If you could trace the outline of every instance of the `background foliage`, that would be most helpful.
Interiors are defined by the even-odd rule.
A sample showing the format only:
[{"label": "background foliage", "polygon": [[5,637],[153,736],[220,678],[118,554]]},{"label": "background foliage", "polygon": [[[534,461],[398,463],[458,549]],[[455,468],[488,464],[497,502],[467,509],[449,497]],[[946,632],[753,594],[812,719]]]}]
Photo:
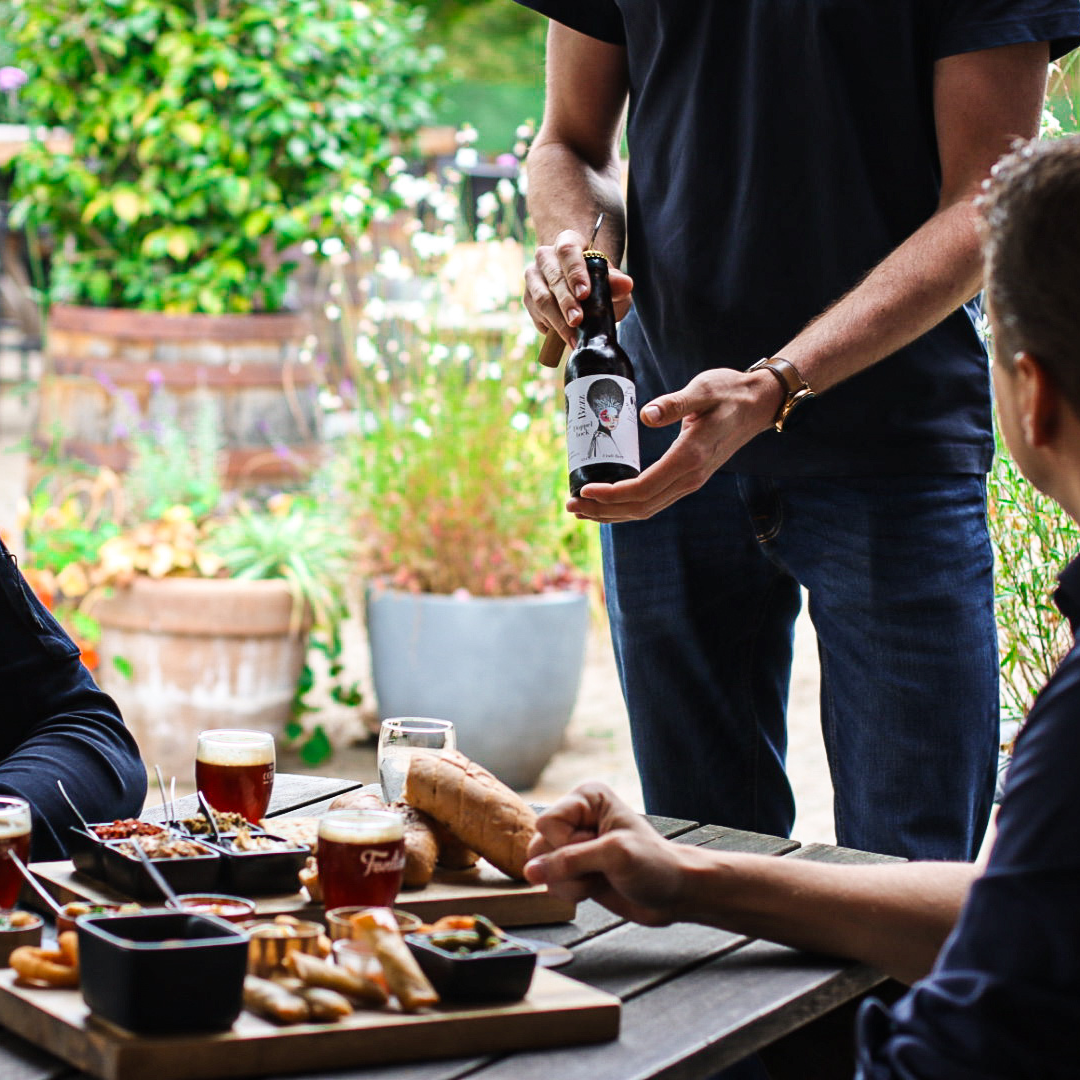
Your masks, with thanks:
[{"label": "background foliage", "polygon": [[19,161],[15,191],[20,218],[49,227],[62,245],[52,270],[52,296],[65,302],[177,312],[275,311],[283,307],[295,259],[288,250],[304,238],[363,232],[386,197],[385,172],[399,142],[430,116],[432,52],[417,44],[423,15],[391,0],[81,0],[76,6],[43,0],[10,0],[17,62],[31,75],[21,97],[31,122],[67,128],[73,138],[72,154],[53,154],[35,145]]}]

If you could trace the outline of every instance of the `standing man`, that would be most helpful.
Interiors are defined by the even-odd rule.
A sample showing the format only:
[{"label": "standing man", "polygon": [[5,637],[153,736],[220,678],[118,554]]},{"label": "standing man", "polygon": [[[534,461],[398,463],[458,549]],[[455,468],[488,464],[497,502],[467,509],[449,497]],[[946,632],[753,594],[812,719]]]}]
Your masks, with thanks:
[{"label": "standing man", "polygon": [[[618,263],[626,241],[628,276],[612,272],[612,288],[625,318],[620,339],[636,365],[643,471],[636,480],[586,487],[567,509],[602,523],[607,607],[648,811],[777,834],[790,833],[795,808],[785,772],[785,718],[795,616],[806,587],[822,660],[822,724],[834,783],[838,843],[907,857],[970,860],[981,842],[990,810],[998,737],[998,694],[990,546],[985,522],[985,476],[993,453],[987,361],[975,327],[980,266],[974,197],[993,163],[1015,139],[1036,133],[1050,61],[1080,42],[1078,0],[738,0],[671,4],[656,0],[519,0],[550,17],[545,118],[529,156],[529,201],[541,244],[527,278],[526,303],[537,325],[573,340],[588,280],[581,252],[599,211],[607,216],[596,244]],[[619,147],[626,106],[631,173],[624,206],[619,168]]]}]

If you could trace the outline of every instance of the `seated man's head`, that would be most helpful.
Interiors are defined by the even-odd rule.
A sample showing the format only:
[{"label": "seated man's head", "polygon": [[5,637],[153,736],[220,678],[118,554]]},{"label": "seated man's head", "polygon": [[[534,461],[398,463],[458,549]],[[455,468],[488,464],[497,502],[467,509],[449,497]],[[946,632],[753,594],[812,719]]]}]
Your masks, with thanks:
[{"label": "seated man's head", "polygon": [[981,202],[987,226],[985,244],[986,296],[993,334],[994,384],[1001,427],[1009,448],[1022,471],[1037,486],[1060,501],[1074,518],[1077,514],[1080,479],[1060,456],[1069,447],[1080,453],[1080,136],[1058,140],[1026,143],[996,165]]}]

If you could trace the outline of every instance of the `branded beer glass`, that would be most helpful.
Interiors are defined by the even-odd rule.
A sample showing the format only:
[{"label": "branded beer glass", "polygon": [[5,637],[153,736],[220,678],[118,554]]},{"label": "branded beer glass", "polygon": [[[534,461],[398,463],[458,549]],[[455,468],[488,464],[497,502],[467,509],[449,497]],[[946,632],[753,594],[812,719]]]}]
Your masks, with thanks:
[{"label": "branded beer glass", "polygon": [[201,732],[198,737],[195,770],[196,785],[213,808],[221,813],[232,812],[241,813],[250,823],[258,823],[265,815],[271,796],[275,771],[275,746],[273,734],[264,731],[243,729],[212,729]]},{"label": "branded beer glass", "polygon": [[453,723],[446,720],[416,717],[395,717],[382,720],[378,745],[377,761],[384,802],[391,803],[401,798],[407,774],[410,755],[417,750],[438,751],[456,749],[456,737]]},{"label": "branded beer glass", "polygon": [[29,803],[18,797],[1,797],[0,802],[0,911],[9,911],[15,907],[23,882],[22,874],[8,855],[12,850],[24,863],[28,863],[31,838],[31,812]]},{"label": "branded beer glass", "polygon": [[397,812],[373,809],[328,811],[320,820],[318,829],[317,862],[326,911],[349,906],[391,907],[400,888],[405,866],[403,817]]}]

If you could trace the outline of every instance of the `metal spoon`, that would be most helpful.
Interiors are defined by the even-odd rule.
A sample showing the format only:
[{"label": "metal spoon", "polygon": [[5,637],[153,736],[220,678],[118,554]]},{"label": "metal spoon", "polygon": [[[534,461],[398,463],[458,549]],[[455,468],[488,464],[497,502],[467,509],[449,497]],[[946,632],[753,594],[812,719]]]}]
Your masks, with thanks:
[{"label": "metal spoon", "polygon": [[15,865],[25,880],[44,902],[55,918],[64,918],[64,909],[47,890],[13,850],[9,850],[8,856]]},{"label": "metal spoon", "polygon": [[199,789],[197,796],[199,803],[201,809],[208,822],[211,834],[215,843],[220,844],[221,842],[220,832],[215,819],[213,810],[203,792]]},{"label": "metal spoon", "polygon": [[136,837],[132,837],[131,841],[140,859],[154,883],[160,890],[166,898],[165,905],[177,911],[184,911],[183,906],[173,888],[155,866],[149,856]]},{"label": "metal spoon", "polygon": [[176,820],[175,805],[169,800],[160,765],[155,764],[155,772],[161,794],[163,811],[166,818],[166,824],[174,828],[178,828],[178,821]]},{"label": "metal spoon", "polygon": [[61,780],[57,779],[57,787],[64,800],[84,831],[92,837],[95,836],[86,820],[70,798],[65,789]]}]

